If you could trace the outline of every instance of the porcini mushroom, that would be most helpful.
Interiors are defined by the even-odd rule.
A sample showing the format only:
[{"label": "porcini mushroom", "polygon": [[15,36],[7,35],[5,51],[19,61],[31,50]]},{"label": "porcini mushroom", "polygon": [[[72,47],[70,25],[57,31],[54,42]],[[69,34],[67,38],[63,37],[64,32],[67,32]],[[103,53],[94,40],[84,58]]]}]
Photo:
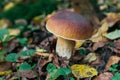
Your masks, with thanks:
[{"label": "porcini mushroom", "polygon": [[73,50],[75,45],[75,41],[78,40],[84,40],[90,38],[92,36],[93,30],[90,23],[82,16],[74,12],[66,10],[62,10],[64,11],[59,11],[51,16],[52,17],[49,17],[46,23],[46,26],[47,30],[57,36],[58,38],[56,46],[56,54],[57,52],[58,56],[65,57],[68,59],[70,58],[72,53],[73,53]]}]

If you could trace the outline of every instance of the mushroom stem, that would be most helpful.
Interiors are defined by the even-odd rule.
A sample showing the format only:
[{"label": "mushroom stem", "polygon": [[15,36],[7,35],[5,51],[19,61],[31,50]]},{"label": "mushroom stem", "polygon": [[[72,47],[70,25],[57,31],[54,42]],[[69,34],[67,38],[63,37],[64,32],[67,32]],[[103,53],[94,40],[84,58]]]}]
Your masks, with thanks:
[{"label": "mushroom stem", "polygon": [[73,52],[74,47],[75,45],[75,41],[64,39],[65,38],[58,37],[57,43],[56,46],[56,51],[58,55],[58,56],[65,57],[68,59],[70,59],[71,55]]}]

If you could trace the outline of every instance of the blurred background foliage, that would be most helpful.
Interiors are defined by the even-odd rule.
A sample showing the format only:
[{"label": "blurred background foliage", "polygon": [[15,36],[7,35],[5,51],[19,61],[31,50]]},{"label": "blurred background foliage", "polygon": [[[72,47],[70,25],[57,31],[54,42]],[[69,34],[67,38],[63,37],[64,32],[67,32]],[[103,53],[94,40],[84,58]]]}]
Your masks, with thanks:
[{"label": "blurred background foliage", "polygon": [[[16,19],[24,19],[28,21],[28,22],[36,16],[43,15],[43,14],[46,15],[51,13],[56,10],[60,9],[60,7],[64,7],[64,9],[70,7],[74,6],[73,5],[72,1],[74,0],[0,0],[0,19],[4,18],[9,20],[13,23]],[[93,7],[99,16],[102,13],[107,12],[111,12],[111,11],[115,12],[119,12],[120,6],[120,0],[90,0],[92,5],[93,5]],[[60,5],[62,6],[59,6]]]},{"label": "blurred background foliage", "polygon": [[25,19],[29,21],[34,17],[39,15],[44,14],[46,15],[52,12],[52,11],[57,9],[57,7],[58,1],[54,0],[19,0],[21,1],[17,0],[14,0],[10,2],[6,2],[5,4],[5,0],[0,0],[1,2],[0,1],[0,6],[1,8],[4,7],[3,10],[0,10],[1,14],[0,12],[0,18],[6,18],[13,22],[15,21],[13,20],[20,19]]}]

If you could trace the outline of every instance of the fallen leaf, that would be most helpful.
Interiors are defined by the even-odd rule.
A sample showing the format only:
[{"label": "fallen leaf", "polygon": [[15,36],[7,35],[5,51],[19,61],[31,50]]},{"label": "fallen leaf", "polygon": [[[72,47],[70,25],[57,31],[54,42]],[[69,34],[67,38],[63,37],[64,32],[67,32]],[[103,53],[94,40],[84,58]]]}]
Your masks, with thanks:
[{"label": "fallen leaf", "polygon": [[12,2],[10,2],[4,6],[4,11],[6,11],[15,6],[16,5]]},{"label": "fallen leaf", "polygon": [[120,38],[120,34],[119,36],[120,32],[120,30],[115,30],[115,31],[105,34],[104,36],[109,39],[112,40],[119,38]]},{"label": "fallen leaf", "polygon": [[0,28],[6,28],[11,25],[11,22],[7,19],[1,19],[0,22]]},{"label": "fallen leaf", "polygon": [[104,40],[106,40],[104,37],[105,34],[107,34],[108,29],[112,27],[113,27],[113,25],[119,21],[120,21],[120,15],[115,13],[107,13],[107,15],[106,13],[107,17],[101,21],[101,25],[102,24],[100,28],[99,29],[96,34],[94,34],[93,38],[91,40],[94,42],[98,42]]},{"label": "fallen leaf", "polygon": [[104,60],[100,60],[98,57],[97,60],[94,61],[90,64],[93,66],[97,69],[98,72],[103,72],[104,70],[104,68],[106,64]]},{"label": "fallen leaf", "polygon": [[112,65],[119,62],[120,61],[120,57],[116,56],[111,56],[108,61],[106,65],[106,68],[104,69],[108,70],[111,66]]},{"label": "fallen leaf", "polygon": [[71,68],[73,74],[77,79],[91,77],[96,76],[98,73],[96,69],[91,67],[87,65],[75,64],[76,65],[72,65]]},{"label": "fallen leaf", "polygon": [[35,54],[38,56],[49,57],[49,56],[53,56],[53,54],[49,53],[48,53],[36,52]]},{"label": "fallen leaf", "polygon": [[17,19],[16,21],[15,19],[15,24],[18,25],[22,25],[26,26],[28,24],[26,20],[24,19]]},{"label": "fallen leaf", "polygon": [[10,52],[14,50],[15,50],[16,53],[17,51],[17,47],[20,46],[19,41],[17,40],[13,40],[10,44],[9,42],[8,48],[8,52]]},{"label": "fallen leaf", "polygon": [[115,41],[114,44],[114,45],[116,49],[120,49],[120,39],[119,39]]},{"label": "fallen leaf", "polygon": [[25,77],[30,79],[31,78],[35,78],[36,77],[36,73],[34,71],[30,70],[22,71],[24,70],[19,70],[19,72],[20,76]]},{"label": "fallen leaf", "polygon": [[97,58],[96,53],[90,53],[86,56],[85,57],[83,61],[86,62],[87,62],[91,63],[91,62],[96,60]]},{"label": "fallen leaf", "polygon": [[112,73],[108,72],[103,72],[105,73],[101,73],[99,76],[95,77],[95,79],[93,80],[112,80],[112,75],[113,77]]},{"label": "fallen leaf", "polygon": [[18,29],[8,29],[9,33],[9,35],[11,35],[18,36],[16,35],[20,34],[20,30]]},{"label": "fallen leaf", "polygon": [[4,71],[9,70],[12,66],[13,65],[9,62],[1,62],[0,65],[0,71]]},{"label": "fallen leaf", "polygon": [[106,16],[106,18],[102,20],[102,23],[107,23],[108,25],[108,27],[112,27],[116,22],[120,20],[120,15],[116,13],[110,12],[111,13],[106,13],[107,18]]},{"label": "fallen leaf", "polygon": [[43,53],[48,52],[44,49],[37,49],[36,52]]},{"label": "fallen leaf", "polygon": [[98,41],[100,42],[95,42],[93,45],[92,50],[93,48],[93,51],[97,50],[97,49],[102,47],[109,42],[105,41]]},{"label": "fallen leaf", "polygon": [[2,72],[1,70],[0,75],[1,76],[8,74],[11,74],[12,72],[12,70],[8,70],[4,71]]},{"label": "fallen leaf", "polygon": [[75,48],[75,49],[79,49],[82,45],[84,42],[85,41],[76,41]]},{"label": "fallen leaf", "polygon": [[12,68],[12,64],[9,62],[1,62],[0,65],[0,76],[7,74],[11,74],[12,73],[11,66]]},{"label": "fallen leaf", "polygon": [[45,17],[44,13],[43,15],[37,16],[33,18],[33,21],[36,22],[40,23]]}]

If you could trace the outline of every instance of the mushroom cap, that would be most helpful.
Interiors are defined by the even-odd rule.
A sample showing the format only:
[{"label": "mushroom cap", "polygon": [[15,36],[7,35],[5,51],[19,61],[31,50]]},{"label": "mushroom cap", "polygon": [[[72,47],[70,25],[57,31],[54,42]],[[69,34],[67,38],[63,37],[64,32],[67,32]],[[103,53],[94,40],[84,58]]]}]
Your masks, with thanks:
[{"label": "mushroom cap", "polygon": [[64,11],[60,11],[54,14],[50,17],[48,19],[46,25],[47,30],[52,33],[59,37],[61,37],[65,39],[74,40],[83,40],[87,39],[91,37],[93,32],[93,28],[92,28],[90,23],[82,16],[74,12],[66,10],[62,10]]}]

